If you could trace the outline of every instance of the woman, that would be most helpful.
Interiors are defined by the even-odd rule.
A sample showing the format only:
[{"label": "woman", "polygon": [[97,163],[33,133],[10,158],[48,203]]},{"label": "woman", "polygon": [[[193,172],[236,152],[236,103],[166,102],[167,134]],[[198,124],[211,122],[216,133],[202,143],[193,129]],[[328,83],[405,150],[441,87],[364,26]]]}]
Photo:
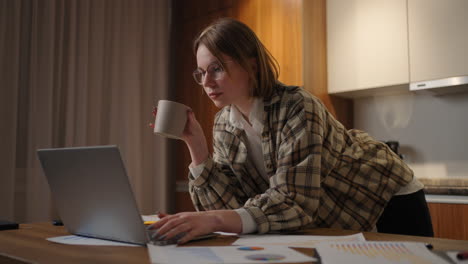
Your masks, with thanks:
[{"label": "woman", "polygon": [[[422,187],[406,164],[384,144],[374,140],[364,132],[356,130],[347,131],[326,109],[318,99],[299,87],[288,87],[278,81],[278,67],[275,60],[258,39],[253,31],[241,22],[231,19],[221,19],[206,28],[193,43],[198,67],[193,74],[196,81],[220,110],[215,117],[214,132],[214,154],[210,156],[204,133],[193,112],[189,113],[183,139],[189,149],[192,161],[190,165],[189,188],[192,200],[198,212],[186,212],[173,215],[166,215],[151,228],[158,229],[158,236],[163,239],[180,238],[179,243],[184,243],[196,236],[216,231],[243,233],[260,233],[288,231],[316,227],[331,227],[369,231],[374,229],[385,207],[396,193],[411,197],[415,194],[421,197]],[[420,224],[419,217],[414,217],[417,225],[405,218],[405,225],[412,227]],[[427,206],[421,210],[427,213]]]}]

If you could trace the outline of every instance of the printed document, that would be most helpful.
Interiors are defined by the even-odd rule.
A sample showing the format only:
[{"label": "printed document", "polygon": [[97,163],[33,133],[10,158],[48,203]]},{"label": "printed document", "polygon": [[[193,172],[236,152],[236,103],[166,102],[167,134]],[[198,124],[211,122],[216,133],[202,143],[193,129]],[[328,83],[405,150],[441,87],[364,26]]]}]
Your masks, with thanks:
[{"label": "printed document", "polygon": [[136,247],[140,245],[138,245],[127,243],[107,240],[87,237],[73,235],[69,235],[67,236],[63,236],[48,238],[46,239],[49,241],[62,244],[75,245],[84,245],[105,246],[125,246]]},{"label": "printed document", "polygon": [[372,264],[396,264],[400,263],[411,264],[409,263],[418,264],[422,263],[429,264],[442,264],[447,262],[427,249],[424,243],[410,242],[374,242],[369,241],[365,242],[327,242],[319,243],[316,249],[323,264],[347,263]]},{"label": "printed document", "polygon": [[299,252],[284,246],[264,246],[253,247],[231,246],[205,247],[178,247],[174,245],[168,246],[159,246],[148,244],[147,246],[151,262],[160,264],[173,263],[207,264],[216,263],[234,263],[238,264],[249,263],[295,263],[316,261],[316,259],[305,255]]},{"label": "printed document", "polygon": [[352,235],[344,236],[325,236],[303,235],[286,235],[276,234],[272,235],[268,234],[260,235],[243,235],[233,243],[233,245],[272,246],[284,246],[302,248],[314,248],[319,242],[328,241],[340,242],[349,241],[365,241],[365,238],[362,233]]}]

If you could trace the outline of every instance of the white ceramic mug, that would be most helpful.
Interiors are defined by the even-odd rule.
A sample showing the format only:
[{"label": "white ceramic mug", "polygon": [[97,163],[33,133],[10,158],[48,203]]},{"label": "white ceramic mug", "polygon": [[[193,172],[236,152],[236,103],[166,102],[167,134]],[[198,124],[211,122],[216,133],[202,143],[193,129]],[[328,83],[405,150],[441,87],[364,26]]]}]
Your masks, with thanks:
[{"label": "white ceramic mug", "polygon": [[166,100],[159,100],[157,108],[157,112],[154,129],[154,133],[166,137],[176,139],[181,139],[185,126],[187,119],[187,111],[191,109],[191,108],[183,104],[172,101]]}]

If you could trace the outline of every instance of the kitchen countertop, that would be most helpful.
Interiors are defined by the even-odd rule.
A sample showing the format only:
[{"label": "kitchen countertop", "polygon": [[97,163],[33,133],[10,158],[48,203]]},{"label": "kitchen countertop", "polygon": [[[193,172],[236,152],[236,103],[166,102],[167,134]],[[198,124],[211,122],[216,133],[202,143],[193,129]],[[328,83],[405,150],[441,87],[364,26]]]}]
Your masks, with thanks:
[{"label": "kitchen countertop", "polygon": [[464,196],[468,196],[468,179],[457,178],[453,179],[441,178],[419,178],[417,179],[425,185],[424,192],[430,195],[443,195]]},{"label": "kitchen countertop", "polygon": [[427,202],[432,203],[438,203],[461,204],[468,204],[468,178],[454,178],[450,179],[446,178],[419,178],[417,179],[425,185],[424,190]]},{"label": "kitchen countertop", "polygon": [[438,203],[457,204],[464,204],[468,205],[468,196],[460,195],[435,195],[427,194],[426,193],[425,198],[428,203]]}]

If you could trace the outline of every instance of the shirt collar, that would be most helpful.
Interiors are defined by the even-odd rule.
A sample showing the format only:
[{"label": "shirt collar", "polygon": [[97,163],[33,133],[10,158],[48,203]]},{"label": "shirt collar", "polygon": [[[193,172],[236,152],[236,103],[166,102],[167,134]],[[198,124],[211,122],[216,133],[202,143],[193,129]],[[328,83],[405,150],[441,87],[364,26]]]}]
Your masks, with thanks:
[{"label": "shirt collar", "polygon": [[263,123],[264,105],[263,98],[255,98],[254,103],[253,101],[252,109],[249,116],[249,120],[252,125],[253,129],[258,132],[261,133],[263,129]]},{"label": "shirt collar", "polygon": [[[255,98],[252,105],[251,111],[249,115],[249,121],[254,129],[255,130],[261,132],[263,128],[263,121],[264,103],[262,98]],[[231,105],[230,109],[231,109],[229,118],[229,122],[234,126],[240,129],[244,129],[244,123],[246,121],[236,106]]]}]

